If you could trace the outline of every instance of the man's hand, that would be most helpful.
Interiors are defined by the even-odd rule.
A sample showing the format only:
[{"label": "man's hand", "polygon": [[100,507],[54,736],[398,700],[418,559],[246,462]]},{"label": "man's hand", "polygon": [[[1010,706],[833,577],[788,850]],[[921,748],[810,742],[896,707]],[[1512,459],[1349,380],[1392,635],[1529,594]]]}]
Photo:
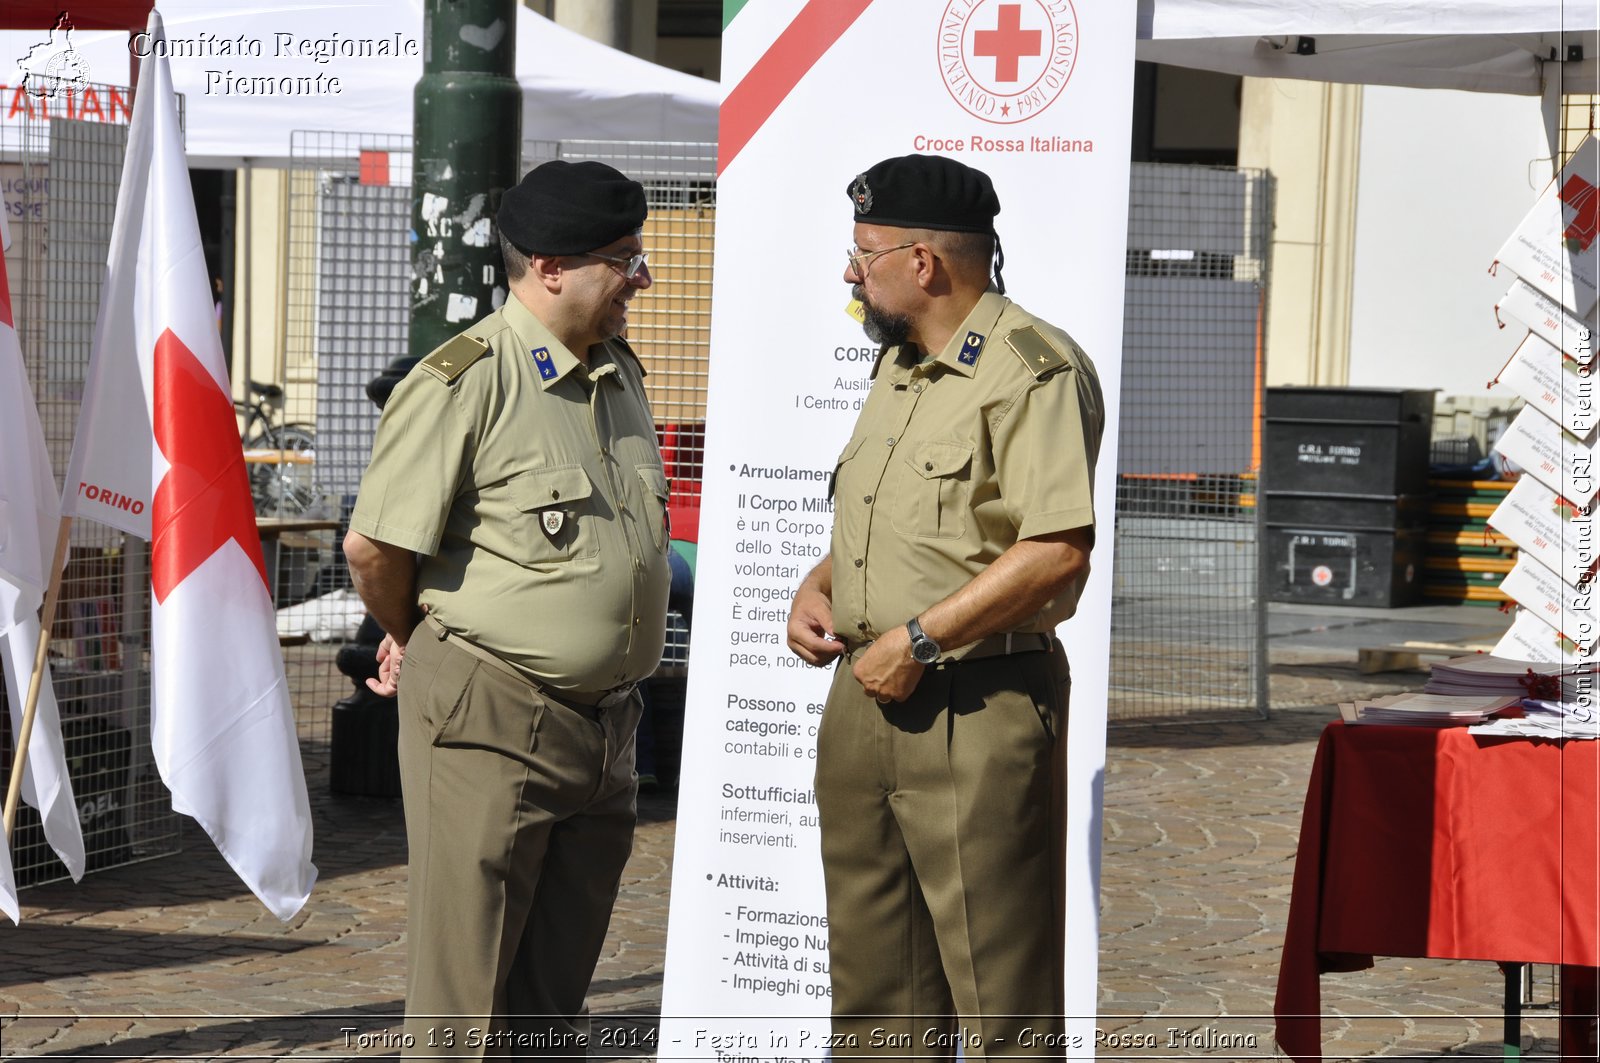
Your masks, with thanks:
[{"label": "man's hand", "polygon": [[398,642],[390,635],[385,635],[377,650],[376,657],[379,663],[379,673],[377,679],[366,679],[366,686],[381,697],[397,697],[402,662],[407,648]]},{"label": "man's hand", "polygon": [[903,625],[892,630],[873,642],[853,667],[853,674],[865,692],[881,704],[903,701],[913,693],[926,667],[911,658],[909,633]]},{"label": "man's hand", "polygon": [[813,666],[823,666],[837,658],[843,651],[843,644],[831,633],[832,609],[829,591],[831,584],[831,563],[826,558],[801,584],[794,595],[787,627],[787,641],[791,651]]}]

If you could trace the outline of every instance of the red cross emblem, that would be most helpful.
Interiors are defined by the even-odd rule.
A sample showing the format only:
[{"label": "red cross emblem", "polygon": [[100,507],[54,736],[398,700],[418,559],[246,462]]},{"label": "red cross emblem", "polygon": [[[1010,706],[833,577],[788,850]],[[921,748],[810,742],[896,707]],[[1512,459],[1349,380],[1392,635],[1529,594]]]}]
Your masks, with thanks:
[{"label": "red cross emblem", "polygon": [[1021,29],[1021,4],[1002,4],[999,8],[997,29],[976,31],[973,35],[973,52],[975,56],[995,59],[994,81],[999,82],[1017,82],[1019,61],[1022,57],[1035,57],[1041,54],[1043,43],[1043,31],[1036,29]]},{"label": "red cross emblem", "polygon": [[1575,211],[1574,218],[1562,234],[1565,239],[1575,242],[1580,251],[1588,251],[1595,240],[1600,223],[1600,199],[1596,187],[1575,173],[1563,185],[1559,193],[1560,201]]},{"label": "red cross emblem", "polygon": [[238,543],[266,583],[267,577],[233,408],[230,400],[189,349],[168,328],[155,342],[154,434],[157,445],[171,467],[157,489],[152,508],[152,582],[156,601],[161,602],[189,575],[231,539]]},{"label": "red cross emblem", "polygon": [[1081,38],[1073,0],[947,0],[938,23],[936,54],[940,77],[955,103],[970,115],[983,121],[1005,125],[1025,122],[1046,109],[1063,93],[1075,67]]}]

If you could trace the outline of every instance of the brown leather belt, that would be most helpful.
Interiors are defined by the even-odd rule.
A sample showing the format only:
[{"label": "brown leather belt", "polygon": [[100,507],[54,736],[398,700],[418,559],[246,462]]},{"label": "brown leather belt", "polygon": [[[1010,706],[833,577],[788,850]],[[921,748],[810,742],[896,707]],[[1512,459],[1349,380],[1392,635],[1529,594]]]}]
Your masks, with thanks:
[{"label": "brown leather belt", "polygon": [[[992,635],[979,641],[959,657],[942,658],[931,667],[942,668],[965,662],[1013,654],[1046,651],[1051,650],[1055,641],[1053,635],[1042,633],[1018,632],[1009,632]],[[873,643],[868,642],[853,646],[847,651],[846,658],[853,662]]]},{"label": "brown leather belt", "polygon": [[448,630],[430,614],[423,619],[430,631],[439,641],[449,643],[499,671],[533,688],[542,695],[564,703],[599,710],[609,709],[625,703],[634,691],[636,684],[630,683],[602,692],[583,692],[563,690],[537,681],[486,649],[467,639]]}]

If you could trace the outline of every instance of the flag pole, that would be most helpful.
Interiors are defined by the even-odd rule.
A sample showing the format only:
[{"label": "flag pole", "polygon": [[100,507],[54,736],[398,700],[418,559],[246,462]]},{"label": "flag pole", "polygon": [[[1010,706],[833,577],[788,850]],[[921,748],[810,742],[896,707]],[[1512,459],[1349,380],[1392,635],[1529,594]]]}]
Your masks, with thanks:
[{"label": "flag pole", "polygon": [[73,518],[64,515],[60,521],[49,583],[41,610],[41,625],[19,733],[16,737],[16,747],[3,812],[5,842],[9,845],[15,821],[16,810],[19,800],[26,756],[41,690],[42,681],[48,658],[48,647],[60,593]]}]

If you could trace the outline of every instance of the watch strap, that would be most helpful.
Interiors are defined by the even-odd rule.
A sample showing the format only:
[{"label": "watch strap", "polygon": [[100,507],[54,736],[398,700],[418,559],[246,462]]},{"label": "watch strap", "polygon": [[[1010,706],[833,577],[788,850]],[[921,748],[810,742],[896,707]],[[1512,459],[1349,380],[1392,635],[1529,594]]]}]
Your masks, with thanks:
[{"label": "watch strap", "polygon": [[924,663],[936,659],[942,651],[936,642],[925,633],[918,618],[914,617],[907,621],[906,627],[910,637],[913,658]]}]

